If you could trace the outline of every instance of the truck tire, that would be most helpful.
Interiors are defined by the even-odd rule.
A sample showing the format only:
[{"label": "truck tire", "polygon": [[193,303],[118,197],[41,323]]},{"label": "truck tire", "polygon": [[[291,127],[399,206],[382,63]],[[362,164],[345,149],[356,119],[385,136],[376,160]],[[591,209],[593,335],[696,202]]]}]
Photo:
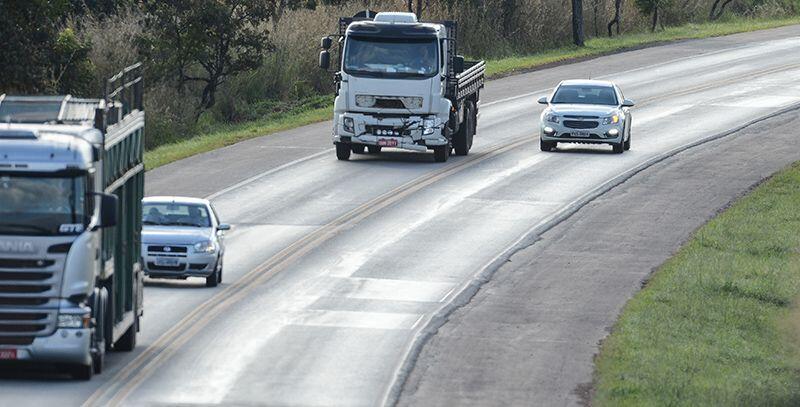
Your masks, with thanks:
[{"label": "truck tire", "polygon": [[133,351],[136,345],[136,338],[138,329],[139,319],[136,315],[135,321],[125,332],[115,344],[114,347],[115,350],[127,352]]},{"label": "truck tire", "polygon": [[347,144],[341,143],[337,143],[335,144],[336,148],[336,153],[338,161],[339,160],[345,161],[349,160],[351,152],[351,147]]},{"label": "truck tire", "polygon": [[365,148],[366,146],[362,144],[352,144],[352,145],[351,149],[353,153],[358,154],[364,154],[365,152]]},{"label": "truck tire", "polygon": [[448,144],[444,146],[434,147],[434,157],[436,162],[445,162],[448,160],[450,153],[451,148]]},{"label": "truck tire", "polygon": [[367,147],[369,155],[370,154],[378,154],[381,152],[382,148],[381,146],[369,146]]},{"label": "truck tire", "polygon": [[464,156],[468,155],[472,142],[473,134],[475,126],[475,110],[471,102],[466,102],[465,107],[465,120],[460,127],[458,131],[453,138],[453,145],[456,155],[460,156]]},{"label": "truck tire", "polygon": [[76,364],[74,365],[70,365],[67,369],[69,374],[74,380],[89,381],[93,377],[94,371],[93,367],[90,363],[89,365]]}]

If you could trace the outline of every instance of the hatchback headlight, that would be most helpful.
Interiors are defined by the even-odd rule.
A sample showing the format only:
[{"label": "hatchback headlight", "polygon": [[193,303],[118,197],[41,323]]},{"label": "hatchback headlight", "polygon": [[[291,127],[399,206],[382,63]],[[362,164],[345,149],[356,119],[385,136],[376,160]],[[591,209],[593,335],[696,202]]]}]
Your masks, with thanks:
[{"label": "hatchback headlight", "polygon": [[90,327],[91,317],[89,313],[84,314],[59,314],[57,321],[58,328],[66,328],[75,329],[88,328]]},{"label": "hatchback headlight", "polygon": [[560,123],[560,119],[557,115],[552,113],[549,113],[545,115],[545,121],[547,122],[556,123]]},{"label": "hatchback headlight", "polygon": [[419,97],[402,97],[401,100],[404,105],[407,109],[421,109],[423,104],[423,98]]},{"label": "hatchback headlight", "polygon": [[351,133],[355,133],[354,128],[354,119],[351,117],[344,117],[342,121],[344,131]]},{"label": "hatchback headlight", "polygon": [[198,253],[213,253],[217,250],[213,242],[209,241],[202,241],[202,242],[195,243],[193,247],[195,252]]},{"label": "hatchback headlight", "polygon": [[603,118],[603,120],[602,124],[605,125],[615,124],[619,123],[620,118],[617,114],[611,116]]},{"label": "hatchback headlight", "polygon": [[374,106],[376,102],[376,98],[374,96],[368,95],[357,95],[356,98],[356,105],[360,107],[365,107],[369,108]]}]

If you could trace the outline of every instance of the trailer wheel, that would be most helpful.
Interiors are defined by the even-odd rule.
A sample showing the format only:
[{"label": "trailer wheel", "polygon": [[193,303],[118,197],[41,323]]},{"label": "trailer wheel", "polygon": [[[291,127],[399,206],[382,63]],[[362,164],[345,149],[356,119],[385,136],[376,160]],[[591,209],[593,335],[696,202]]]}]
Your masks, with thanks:
[{"label": "trailer wheel", "polygon": [[338,160],[342,160],[344,161],[349,160],[350,156],[351,150],[350,146],[348,144],[340,143],[336,143],[336,152],[337,158]]},{"label": "trailer wheel", "polygon": [[138,329],[139,319],[137,315],[134,322],[125,332],[115,344],[114,348],[116,350],[128,352],[133,351],[136,345],[136,338]]},{"label": "trailer wheel", "polygon": [[451,146],[447,145],[444,146],[434,147],[434,157],[436,162],[446,162],[448,159],[450,154]]}]

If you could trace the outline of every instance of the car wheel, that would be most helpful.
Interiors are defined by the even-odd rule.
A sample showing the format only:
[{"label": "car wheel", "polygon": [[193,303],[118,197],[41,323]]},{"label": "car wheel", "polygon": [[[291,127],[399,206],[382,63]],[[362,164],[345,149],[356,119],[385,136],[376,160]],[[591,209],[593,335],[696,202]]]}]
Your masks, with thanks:
[{"label": "car wheel", "polygon": [[352,146],[351,148],[353,153],[358,154],[364,154],[366,146],[362,144],[352,144]]},{"label": "car wheel", "polygon": [[210,275],[206,277],[206,287],[216,287],[221,281],[221,258],[217,264],[214,272]]},{"label": "car wheel", "polygon": [[629,134],[628,138],[624,143],[624,150],[626,151],[630,150],[631,146],[631,135]]},{"label": "car wheel", "polygon": [[368,146],[367,149],[369,154],[378,154],[381,152],[382,148],[381,146]]},{"label": "car wheel", "polygon": [[540,150],[545,152],[549,152],[556,148],[557,142],[555,142],[545,141],[540,139]]},{"label": "car wheel", "polygon": [[336,148],[336,155],[338,160],[342,160],[344,161],[349,160],[351,152],[351,147],[347,144],[341,143],[337,143],[335,144]]},{"label": "car wheel", "polygon": [[624,142],[622,141],[618,142],[620,143],[616,143],[612,144],[612,149],[613,153],[618,154],[622,154],[624,150]]}]

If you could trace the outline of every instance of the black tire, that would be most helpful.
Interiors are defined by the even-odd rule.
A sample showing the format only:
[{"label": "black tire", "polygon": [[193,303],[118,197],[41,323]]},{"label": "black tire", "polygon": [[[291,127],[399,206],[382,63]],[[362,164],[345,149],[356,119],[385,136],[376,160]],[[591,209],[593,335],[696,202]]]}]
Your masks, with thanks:
[{"label": "black tire", "polygon": [[134,322],[125,332],[115,344],[113,349],[120,351],[129,352],[135,349],[137,340],[136,340],[138,328],[139,320],[137,315]]},{"label": "black tire", "polygon": [[206,287],[212,288],[217,286],[219,283],[220,278],[219,274],[219,270],[215,270],[212,274],[206,277]]},{"label": "black tire", "polygon": [[74,380],[87,381],[91,380],[94,373],[94,369],[92,364],[87,365],[77,364],[75,365],[70,365],[68,368],[68,373]]},{"label": "black tire", "polygon": [[92,354],[92,358],[93,374],[101,374],[103,370],[104,364],[104,355],[105,355],[104,351],[99,351]]},{"label": "black tire", "polygon": [[557,142],[546,141],[540,139],[540,150],[545,152],[549,152],[556,148]]},{"label": "black tire", "polygon": [[612,144],[612,150],[614,154],[622,154],[624,151],[624,143],[622,140],[618,143],[616,143]]},{"label": "black tire", "polygon": [[434,147],[434,158],[436,162],[446,162],[448,159],[450,154],[451,146],[447,145],[444,146]]},{"label": "black tire", "polygon": [[472,142],[475,125],[474,108],[471,102],[467,102],[466,105],[465,120],[460,127],[458,132],[453,136],[453,147],[455,151],[455,155],[462,156],[468,155]]},{"label": "black tire", "polygon": [[631,137],[629,133],[628,139],[624,142],[624,146],[623,147],[625,151],[626,151],[630,150],[631,146]]},{"label": "black tire", "polygon": [[336,155],[338,160],[346,161],[350,159],[351,150],[350,145],[342,143],[337,143],[335,144],[336,148]]},{"label": "black tire", "polygon": [[105,353],[109,346],[110,339],[111,333],[106,330],[107,313],[108,307],[107,300],[108,302],[107,292],[103,289],[96,289],[93,300],[93,318],[95,321],[94,331],[92,335],[92,362],[94,374],[101,374],[103,370]]},{"label": "black tire", "polygon": [[377,154],[381,153],[382,147],[380,146],[368,146],[367,149],[369,154]]},{"label": "black tire", "polygon": [[352,144],[352,145],[351,149],[353,153],[358,154],[364,154],[366,146],[362,144]]}]

